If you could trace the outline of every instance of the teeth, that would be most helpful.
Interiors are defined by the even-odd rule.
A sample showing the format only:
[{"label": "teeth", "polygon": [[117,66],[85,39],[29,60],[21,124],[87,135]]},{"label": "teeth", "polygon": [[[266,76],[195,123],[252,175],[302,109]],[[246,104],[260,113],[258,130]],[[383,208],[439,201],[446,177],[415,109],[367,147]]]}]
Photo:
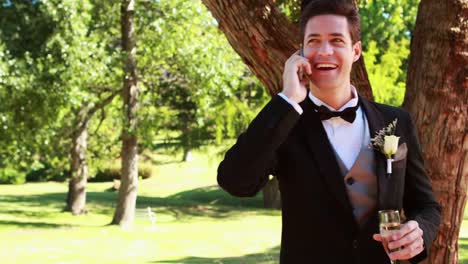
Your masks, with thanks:
[{"label": "teeth", "polygon": [[319,64],[315,67],[320,68],[335,68],[338,66],[331,64]]}]

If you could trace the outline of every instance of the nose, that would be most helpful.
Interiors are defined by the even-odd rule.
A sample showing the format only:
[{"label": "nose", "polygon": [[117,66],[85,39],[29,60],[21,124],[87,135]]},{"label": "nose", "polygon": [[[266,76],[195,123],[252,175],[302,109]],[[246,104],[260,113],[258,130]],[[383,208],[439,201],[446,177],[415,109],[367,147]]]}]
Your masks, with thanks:
[{"label": "nose", "polygon": [[333,54],[333,47],[326,41],[324,41],[320,46],[318,50],[318,55],[327,56],[329,56]]}]

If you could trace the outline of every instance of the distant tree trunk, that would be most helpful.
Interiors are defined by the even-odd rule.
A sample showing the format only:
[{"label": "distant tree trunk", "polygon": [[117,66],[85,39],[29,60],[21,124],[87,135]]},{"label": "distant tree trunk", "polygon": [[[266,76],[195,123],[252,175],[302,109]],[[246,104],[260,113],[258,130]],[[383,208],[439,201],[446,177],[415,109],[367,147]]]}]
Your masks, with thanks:
[{"label": "distant tree trunk", "polygon": [[114,91],[111,95],[95,104],[93,103],[84,104],[76,114],[72,137],[72,146],[70,154],[70,172],[71,178],[70,178],[65,211],[70,211],[74,215],[79,215],[86,212],[86,187],[88,175],[88,169],[86,157],[87,148],[88,130],[90,120],[97,110],[101,109],[111,102],[118,93],[120,91]]},{"label": "distant tree trunk", "polygon": [[[183,146],[183,157],[182,161],[185,162],[191,162],[193,158],[192,155],[192,150],[193,146],[192,141],[192,136],[191,134],[192,130],[190,127],[186,126],[182,129],[183,133],[181,142]],[[186,120],[186,124],[190,123],[188,122],[190,121]]]},{"label": "distant tree trunk", "polygon": [[183,162],[191,162],[193,160],[191,148],[189,147],[184,147]]},{"label": "distant tree trunk", "polygon": [[467,131],[468,109],[467,105],[468,99],[468,1],[464,0],[422,0],[420,4],[411,46],[411,52],[408,70],[407,89],[404,105],[411,113],[418,129],[424,157],[428,174],[432,181],[436,195],[442,206],[442,219],[438,236],[433,244],[428,262],[436,264],[453,264],[458,263],[458,237],[467,196],[468,172],[468,142]]},{"label": "distant tree trunk", "polygon": [[264,205],[265,208],[280,209],[281,209],[281,198],[279,190],[278,181],[275,177],[273,179],[269,181],[263,189]]},{"label": "distant tree trunk", "polygon": [[122,166],[121,184],[119,190],[117,207],[111,224],[117,224],[124,228],[128,228],[133,226],[136,202],[137,195],[138,175],[137,128],[137,110],[138,94],[136,64],[136,52],[133,17],[134,15],[134,0],[122,0],[121,5],[121,20],[122,46],[126,56],[126,62],[124,68],[124,76],[123,94],[124,102],[125,120],[122,132],[122,148],[121,152]]},{"label": "distant tree trunk", "polygon": [[70,168],[71,178],[69,182],[69,187],[67,201],[66,211],[71,211],[73,215],[79,215],[86,212],[86,186],[88,175],[88,168],[86,158],[88,131],[89,120],[87,107],[83,107],[76,116],[76,126],[72,135],[71,163]]},{"label": "distant tree trunk", "polygon": [[[282,74],[285,61],[298,49],[302,39],[298,25],[293,24],[277,7],[274,0],[239,0],[235,1],[227,0],[201,0],[218,21],[220,30],[224,33],[234,50],[238,53],[246,64],[265,86],[270,95],[274,96],[282,90]],[[360,95],[370,100],[373,99],[371,88],[362,56],[354,65],[351,80],[358,90]],[[274,200],[269,201],[265,199],[271,199],[278,196],[277,184],[273,183],[268,188],[264,189],[264,203],[270,205],[275,204]],[[355,4],[357,2],[349,0]]]}]

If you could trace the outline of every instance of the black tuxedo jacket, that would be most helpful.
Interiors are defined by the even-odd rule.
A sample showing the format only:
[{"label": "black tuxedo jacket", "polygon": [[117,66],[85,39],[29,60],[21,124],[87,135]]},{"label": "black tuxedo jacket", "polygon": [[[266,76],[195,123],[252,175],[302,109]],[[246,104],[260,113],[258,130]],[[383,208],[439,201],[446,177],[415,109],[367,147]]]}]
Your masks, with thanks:
[{"label": "black tuxedo jacket", "polygon": [[436,236],[440,219],[440,206],[434,196],[430,181],[426,174],[415,128],[408,113],[401,109],[379,104],[360,98],[362,107],[367,118],[371,136],[397,118],[396,135],[400,137],[399,146],[406,144],[407,148],[399,153],[393,164],[393,175],[386,177],[386,161],[384,155],[375,151],[378,186],[378,195],[377,208],[367,223],[360,227],[355,220],[347,194],[344,179],[339,169],[336,158],[323,126],[308,97],[300,104],[304,111],[300,116],[293,107],[277,95],[264,108],[252,122],[246,132],[240,135],[236,143],[226,154],[218,169],[218,182],[221,187],[232,195],[242,197],[253,196],[260,191],[272,174],[278,178],[282,201],[282,237],[280,263],[285,264],[320,263],[332,264],[353,263],[390,263],[381,243],[373,240],[372,235],[379,232],[377,210],[388,209],[402,209],[407,219],[417,221],[423,232],[425,251],[411,259],[411,263],[417,263],[426,257],[432,242]]}]

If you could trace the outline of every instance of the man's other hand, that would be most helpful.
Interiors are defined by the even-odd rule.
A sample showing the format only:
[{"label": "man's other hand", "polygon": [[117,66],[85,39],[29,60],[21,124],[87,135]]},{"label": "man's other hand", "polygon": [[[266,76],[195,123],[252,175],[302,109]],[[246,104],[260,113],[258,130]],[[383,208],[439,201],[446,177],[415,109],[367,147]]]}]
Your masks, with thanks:
[{"label": "man's other hand", "polygon": [[[423,251],[424,247],[423,234],[423,230],[419,226],[417,222],[412,220],[404,224],[401,224],[400,229],[390,236],[388,247],[391,252],[391,250],[400,249],[396,251],[389,254],[390,259],[395,260],[406,260],[411,258],[419,254]],[[376,241],[382,242],[382,238],[380,234],[374,234],[373,237]]]}]

